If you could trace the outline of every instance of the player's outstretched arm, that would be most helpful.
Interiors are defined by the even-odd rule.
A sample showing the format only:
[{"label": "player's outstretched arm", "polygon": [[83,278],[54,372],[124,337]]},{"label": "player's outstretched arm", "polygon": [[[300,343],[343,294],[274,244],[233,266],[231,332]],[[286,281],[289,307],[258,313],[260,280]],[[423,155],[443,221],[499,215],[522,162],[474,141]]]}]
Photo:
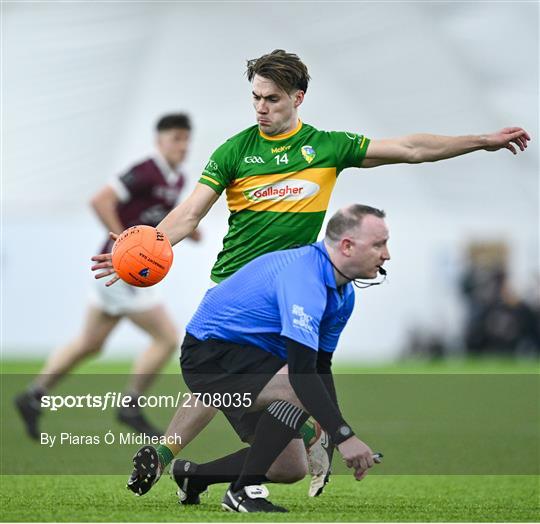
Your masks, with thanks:
[{"label": "player's outstretched arm", "polygon": [[[205,185],[198,183],[189,197],[170,212],[156,227],[166,235],[173,246],[191,234],[195,231],[200,221],[207,213],[220,196],[211,189]],[[92,271],[100,271],[94,275],[96,279],[104,278],[108,276],[113,277],[105,283],[107,287],[113,284],[120,278],[115,274],[112,264],[112,256],[110,252],[105,254],[95,255],[90,259],[96,263],[91,267]],[[111,232],[110,236],[113,241],[119,236]]]},{"label": "player's outstretched arm", "polygon": [[173,209],[156,227],[166,235],[173,246],[194,232],[202,219],[208,212],[220,196],[209,187],[198,182],[195,188],[189,197]]},{"label": "player's outstretched arm", "polygon": [[519,127],[508,127],[494,133],[479,135],[455,136],[445,136],[429,134],[417,134],[391,139],[372,140],[369,145],[362,166],[366,168],[389,164],[402,163],[413,163],[432,162],[451,158],[480,150],[495,151],[502,149],[507,149],[515,155],[518,149],[523,152],[527,147],[530,136],[525,130]]}]

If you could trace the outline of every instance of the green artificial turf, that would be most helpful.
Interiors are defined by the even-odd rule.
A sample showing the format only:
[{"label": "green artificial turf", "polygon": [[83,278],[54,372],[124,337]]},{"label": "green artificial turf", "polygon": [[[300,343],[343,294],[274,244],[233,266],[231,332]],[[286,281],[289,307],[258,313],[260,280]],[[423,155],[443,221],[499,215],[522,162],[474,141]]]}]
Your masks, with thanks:
[{"label": "green artificial turf", "polygon": [[[538,361],[491,360],[412,362],[374,368],[342,367],[335,379],[345,417],[370,446],[385,453],[384,461],[363,482],[356,482],[347,471],[337,453],[334,459],[334,476],[324,495],[314,500],[307,497],[308,479],[291,486],[269,485],[272,500],[288,508],[291,513],[247,516],[222,512],[220,505],[225,485],[214,486],[198,508],[177,505],[174,483],[165,476],[146,497],[135,497],[124,488],[136,444],[81,445],[68,442],[49,448],[26,437],[12,403],[13,396],[24,388],[39,367],[39,362],[9,361],[2,363],[1,388],[1,462],[0,521],[78,522],[291,521],[339,522],[358,521],[456,521],[482,522],[540,521],[540,409]],[[74,435],[103,434],[109,430],[117,436],[127,430],[115,420],[115,410],[74,409],[45,413],[40,429],[58,436],[62,431]],[[54,391],[58,394],[100,393],[123,390],[129,368],[128,362],[98,362],[82,367],[83,373],[70,376]],[[241,445],[221,414],[181,454],[191,460],[204,461],[238,449]],[[186,388],[175,373],[161,376],[151,393],[169,393]],[[174,409],[146,411],[157,424],[166,425]]]},{"label": "green artificial turf", "polygon": [[[366,364],[337,362],[333,366],[334,371],[340,373],[461,373],[503,373],[507,374],[540,373],[540,360],[533,358],[489,357],[476,358],[464,357],[450,357],[452,358],[427,360],[423,359],[409,359],[383,364]],[[84,361],[73,373],[91,374],[95,373],[122,374],[129,373],[134,365],[128,360],[112,360],[105,357]],[[0,373],[31,374],[38,373],[42,368],[44,360],[36,359],[27,359],[23,360],[11,359],[2,359],[0,363]],[[179,365],[177,359],[173,359],[164,369],[162,373],[179,374]]]},{"label": "green artificial turf", "polygon": [[272,500],[289,508],[288,514],[257,514],[243,515],[224,512],[219,505],[226,485],[213,486],[208,496],[203,496],[201,506],[182,506],[177,503],[174,483],[168,478],[163,478],[145,497],[136,497],[125,489],[125,476],[11,476],[3,478],[0,497],[3,521],[112,522],[198,522],[205,521],[242,522],[267,522],[308,521],[325,522],[376,521],[514,522],[538,521],[540,517],[538,502],[539,493],[538,476],[371,476],[358,483],[350,476],[339,475],[333,478],[325,493],[316,499],[307,498],[307,480],[290,486],[270,486]]}]

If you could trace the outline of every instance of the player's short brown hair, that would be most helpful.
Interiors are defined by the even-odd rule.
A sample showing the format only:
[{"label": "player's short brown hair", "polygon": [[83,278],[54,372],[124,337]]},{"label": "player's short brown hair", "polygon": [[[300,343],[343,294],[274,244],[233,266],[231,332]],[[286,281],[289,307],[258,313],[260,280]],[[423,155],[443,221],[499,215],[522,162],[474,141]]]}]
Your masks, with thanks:
[{"label": "player's short brown hair", "polygon": [[331,218],[327,225],[325,236],[327,239],[333,242],[339,242],[344,234],[360,225],[365,215],[372,215],[381,218],[385,218],[386,215],[384,211],[370,206],[358,204],[353,204],[351,206],[338,210]]},{"label": "player's short brown hair", "polygon": [[190,131],[192,127],[190,119],[188,115],[184,113],[173,113],[164,115],[160,118],[156,124],[156,131],[158,132],[165,131],[173,129],[184,129]]},{"label": "player's short brown hair", "polygon": [[307,91],[308,85],[310,78],[307,67],[296,54],[291,53],[278,49],[255,59],[248,60],[246,74],[250,83],[256,75],[272,80],[275,84],[286,92],[290,93],[295,90]]}]

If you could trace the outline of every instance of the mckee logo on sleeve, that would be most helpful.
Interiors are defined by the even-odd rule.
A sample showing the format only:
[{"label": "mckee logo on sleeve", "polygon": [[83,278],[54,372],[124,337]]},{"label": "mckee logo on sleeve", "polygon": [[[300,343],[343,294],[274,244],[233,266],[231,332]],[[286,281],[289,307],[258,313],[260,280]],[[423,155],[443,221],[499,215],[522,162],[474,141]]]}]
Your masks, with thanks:
[{"label": "mckee logo on sleeve", "polygon": [[289,179],[274,183],[249,189],[243,192],[245,199],[255,202],[266,200],[300,200],[308,198],[318,193],[320,189],[319,185],[311,181],[295,179]]}]

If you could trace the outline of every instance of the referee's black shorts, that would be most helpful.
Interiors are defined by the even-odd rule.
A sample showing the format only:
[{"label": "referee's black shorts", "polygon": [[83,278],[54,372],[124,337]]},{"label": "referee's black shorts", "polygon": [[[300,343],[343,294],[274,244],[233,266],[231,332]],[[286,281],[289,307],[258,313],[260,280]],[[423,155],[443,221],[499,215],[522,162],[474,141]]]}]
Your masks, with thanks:
[{"label": "referee's black shorts", "polygon": [[[246,442],[254,433],[255,428],[262,412],[249,412],[249,408],[243,400],[247,397],[253,403],[263,388],[286,362],[274,355],[256,346],[238,344],[221,340],[211,339],[202,341],[186,333],[181,349],[180,363],[185,383],[193,393],[207,394],[208,398],[219,399],[215,406],[223,412],[241,439]],[[234,401],[240,399],[239,403]]]}]

